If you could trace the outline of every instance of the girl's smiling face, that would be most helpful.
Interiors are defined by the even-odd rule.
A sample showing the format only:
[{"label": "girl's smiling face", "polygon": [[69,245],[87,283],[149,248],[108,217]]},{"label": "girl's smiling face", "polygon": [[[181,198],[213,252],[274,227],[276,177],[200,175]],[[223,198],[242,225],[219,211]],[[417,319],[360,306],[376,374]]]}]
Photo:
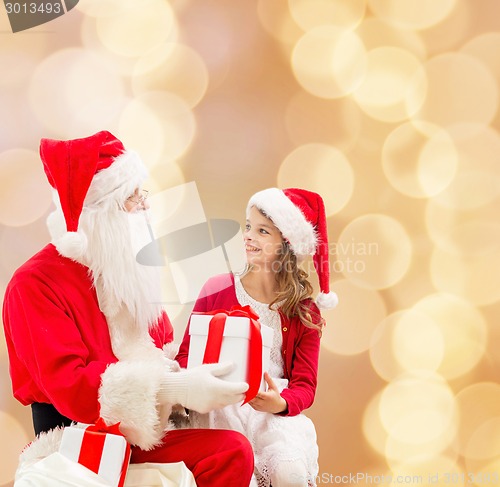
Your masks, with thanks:
[{"label": "girl's smiling face", "polygon": [[268,268],[277,260],[282,248],[283,239],[281,233],[269,218],[265,216],[255,207],[251,207],[248,216],[244,233],[245,246],[248,264],[255,266],[259,265]]}]

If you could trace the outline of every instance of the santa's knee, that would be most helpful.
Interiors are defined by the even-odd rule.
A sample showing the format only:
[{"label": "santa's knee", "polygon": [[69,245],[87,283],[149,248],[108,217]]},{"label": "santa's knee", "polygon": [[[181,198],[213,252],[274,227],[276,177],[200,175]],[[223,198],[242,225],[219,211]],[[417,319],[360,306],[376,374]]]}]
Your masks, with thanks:
[{"label": "santa's knee", "polygon": [[249,466],[249,469],[253,471],[254,455],[252,447],[250,443],[246,437],[242,434],[238,432],[234,431],[226,431],[227,434],[226,443],[233,453],[233,456],[240,462],[245,465]]}]

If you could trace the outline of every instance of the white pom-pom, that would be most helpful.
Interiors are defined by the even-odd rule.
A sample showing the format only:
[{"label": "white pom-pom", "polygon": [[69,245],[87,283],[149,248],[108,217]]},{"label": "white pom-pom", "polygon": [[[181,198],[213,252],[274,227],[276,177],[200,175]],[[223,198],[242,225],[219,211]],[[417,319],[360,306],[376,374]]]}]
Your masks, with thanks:
[{"label": "white pom-pom", "polygon": [[54,239],[63,235],[66,233],[66,224],[63,213],[59,210],[56,210],[49,214],[46,221],[48,229],[52,239]]},{"label": "white pom-pom", "polygon": [[83,233],[75,232],[67,232],[59,238],[54,239],[52,243],[54,244],[60,254],[66,257],[79,262],[84,255],[87,249],[87,237]]},{"label": "white pom-pom", "polygon": [[331,309],[337,306],[338,302],[338,297],[336,293],[332,292],[326,293],[320,292],[316,298],[316,302],[317,306],[321,309]]}]

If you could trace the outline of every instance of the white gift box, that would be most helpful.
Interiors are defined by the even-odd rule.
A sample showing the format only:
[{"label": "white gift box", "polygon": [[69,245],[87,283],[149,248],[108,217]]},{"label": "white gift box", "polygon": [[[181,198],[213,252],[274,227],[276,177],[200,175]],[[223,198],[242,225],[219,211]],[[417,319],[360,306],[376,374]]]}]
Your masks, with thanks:
[{"label": "white gift box", "polygon": [[127,470],[130,454],[130,448],[126,440],[123,436],[109,433],[93,431],[88,431],[86,429],[69,426],[64,428],[61,443],[58,452],[69,459],[82,464],[88,467],[82,459],[85,454],[98,457],[98,468],[92,470],[109,485],[115,487],[122,487],[124,479],[124,469]]},{"label": "white gift box", "polygon": [[[250,321],[248,317],[227,316],[224,329],[219,359],[219,363],[231,361],[237,365],[232,372],[220,377],[226,380],[238,382],[247,382],[247,373],[250,333]],[[213,317],[212,315],[192,314],[190,320],[190,326],[189,330],[190,338],[187,367],[194,367],[202,364],[206,346],[210,321]],[[266,385],[263,377],[263,373],[269,370],[270,352],[273,340],[273,328],[261,325],[262,346],[262,378],[259,390],[266,390]]]}]

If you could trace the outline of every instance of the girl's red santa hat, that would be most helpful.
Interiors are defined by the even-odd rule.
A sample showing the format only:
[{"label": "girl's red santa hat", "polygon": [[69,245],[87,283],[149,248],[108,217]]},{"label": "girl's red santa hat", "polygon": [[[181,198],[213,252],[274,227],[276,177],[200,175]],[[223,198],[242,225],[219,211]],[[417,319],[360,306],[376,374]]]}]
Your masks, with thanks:
[{"label": "girl's red santa hat", "polygon": [[141,160],[135,152],[125,150],[123,143],[108,131],[101,131],[91,136],[70,140],[41,139],[40,154],[48,181],[57,193],[67,230],[61,235],[56,237],[53,242],[60,254],[77,261],[85,254],[88,244],[86,235],[79,230],[79,222],[82,211],[105,211],[111,208],[123,207],[125,201],[143,182],[147,177],[147,171]]},{"label": "girl's red santa hat", "polygon": [[271,219],[289,244],[291,249],[299,260],[308,255],[312,255],[314,264],[319,280],[320,292],[316,299],[318,306],[323,309],[329,309],[337,306],[338,300],[336,293],[330,291],[329,284],[330,273],[329,260],[329,250],[325,209],[323,200],[319,194],[298,188],[281,189],[275,188],[269,188],[256,193],[250,199],[247,206],[247,214],[251,207],[255,206]]}]

